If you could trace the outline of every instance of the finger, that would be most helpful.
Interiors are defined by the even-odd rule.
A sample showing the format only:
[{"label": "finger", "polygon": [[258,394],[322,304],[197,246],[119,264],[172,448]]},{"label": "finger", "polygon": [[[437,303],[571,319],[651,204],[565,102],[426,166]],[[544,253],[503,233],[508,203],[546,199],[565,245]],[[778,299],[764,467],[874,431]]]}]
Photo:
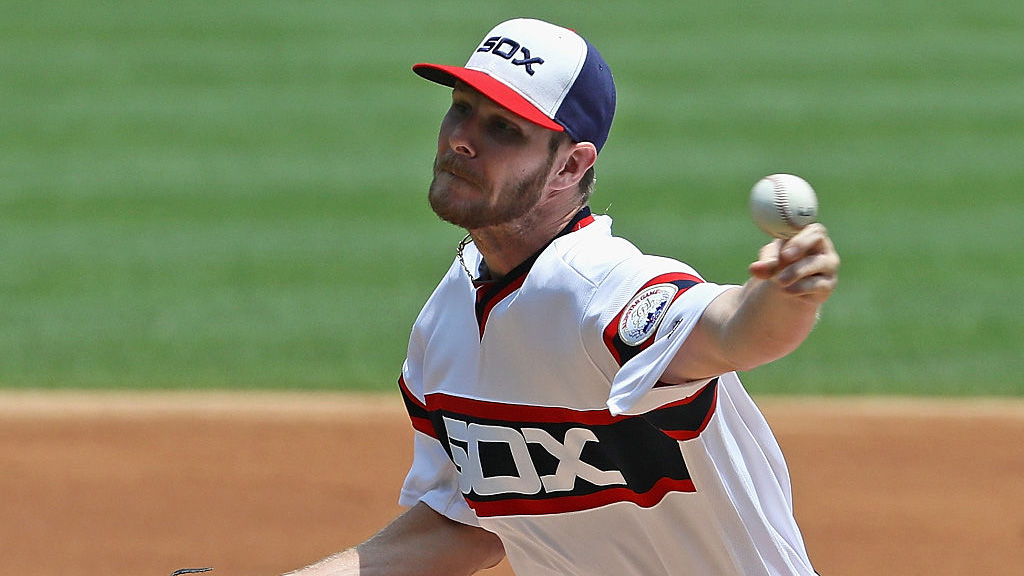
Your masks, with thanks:
[{"label": "finger", "polygon": [[780,261],[780,267],[776,277],[777,281],[784,284],[790,284],[805,276],[818,275],[833,275],[838,271],[840,259],[828,239],[824,238],[819,244],[817,248],[792,262]]},{"label": "finger", "polygon": [[780,249],[780,263],[784,266],[796,261],[809,254],[820,253],[829,249],[831,245],[826,228],[819,223],[812,223],[804,228],[797,234],[787,240]]},{"label": "finger", "polygon": [[838,281],[838,259],[826,254],[808,257],[793,264],[782,271],[772,279],[785,293],[820,304],[825,302],[836,288]]},{"label": "finger", "polygon": [[816,275],[804,277],[804,278],[784,288],[785,292],[794,296],[807,299],[819,303],[825,302],[831,295],[837,285],[837,276]]},{"label": "finger", "polygon": [[749,269],[750,274],[754,277],[762,279],[767,279],[775,275],[779,268],[780,258],[779,254],[783,244],[783,240],[776,240],[761,247],[758,256],[758,260],[750,264]]},{"label": "finger", "polygon": [[821,253],[808,255],[801,259],[796,261],[781,269],[771,280],[783,287],[788,287],[808,277],[817,276],[828,278],[834,278],[838,275],[839,263],[838,254],[833,250],[827,250]]}]

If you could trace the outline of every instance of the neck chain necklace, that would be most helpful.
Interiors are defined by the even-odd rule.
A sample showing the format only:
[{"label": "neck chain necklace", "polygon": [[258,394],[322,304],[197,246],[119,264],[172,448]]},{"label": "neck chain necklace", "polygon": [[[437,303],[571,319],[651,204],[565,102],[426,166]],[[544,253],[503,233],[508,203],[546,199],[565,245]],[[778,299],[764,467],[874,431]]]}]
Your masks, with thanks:
[{"label": "neck chain necklace", "polygon": [[457,256],[463,268],[471,281],[474,281],[474,277],[467,265],[464,258],[464,249],[472,240],[471,235],[467,234],[458,244],[457,251]]}]

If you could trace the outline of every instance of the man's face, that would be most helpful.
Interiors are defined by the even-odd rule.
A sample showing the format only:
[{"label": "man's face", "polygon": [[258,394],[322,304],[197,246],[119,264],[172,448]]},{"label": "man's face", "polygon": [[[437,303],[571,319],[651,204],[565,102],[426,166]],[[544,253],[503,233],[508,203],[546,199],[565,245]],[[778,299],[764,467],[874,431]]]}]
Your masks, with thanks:
[{"label": "man's face", "polygon": [[527,214],[540,201],[550,176],[555,156],[550,147],[552,132],[520,118],[480,93],[458,82],[453,90],[452,105],[442,121],[428,199],[434,211],[444,220],[466,229],[473,230],[513,221]]}]

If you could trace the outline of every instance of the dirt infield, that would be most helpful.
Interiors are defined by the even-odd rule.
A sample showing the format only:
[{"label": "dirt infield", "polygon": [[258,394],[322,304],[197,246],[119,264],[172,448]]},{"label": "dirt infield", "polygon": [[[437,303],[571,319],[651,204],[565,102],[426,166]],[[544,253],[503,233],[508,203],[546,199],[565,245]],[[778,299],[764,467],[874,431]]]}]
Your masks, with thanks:
[{"label": "dirt infield", "polygon": [[[215,566],[214,576],[273,575],[304,565],[364,539],[400,511],[394,500],[410,460],[411,429],[397,396],[218,394],[59,394],[3,392],[0,403],[0,574],[164,576],[181,567]],[[930,401],[760,398],[759,402],[782,443],[793,474],[797,514],[817,569],[825,576],[1019,575],[1024,559],[1024,401],[966,400]],[[511,576],[504,564],[484,574]]]}]

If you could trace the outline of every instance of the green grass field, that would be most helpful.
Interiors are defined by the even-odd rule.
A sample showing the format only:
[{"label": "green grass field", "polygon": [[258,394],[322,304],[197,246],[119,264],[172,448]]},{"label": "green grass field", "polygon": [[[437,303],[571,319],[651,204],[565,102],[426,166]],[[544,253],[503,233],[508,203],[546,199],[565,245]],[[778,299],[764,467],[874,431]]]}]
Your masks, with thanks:
[{"label": "green grass field", "polygon": [[491,25],[510,16],[532,15],[574,27],[600,47],[619,84],[619,113],[599,166],[594,209],[616,217],[616,230],[648,251],[684,259],[713,281],[740,283],[763,238],[748,219],[746,192],[762,174],[794,171],[818,188],[822,214],[844,258],[841,284],[812,339],[794,355],[744,377],[757,393],[1024,394],[1024,71],[1024,7],[1019,2],[983,0],[946,7],[923,1],[696,3],[519,2],[513,5],[450,2],[88,1],[7,2],[0,23],[0,386],[14,388],[200,388],[389,389],[394,386],[414,316],[452,257],[461,232],[436,220],[424,201],[436,131],[449,94],[409,72],[415,61],[461,62]]}]

